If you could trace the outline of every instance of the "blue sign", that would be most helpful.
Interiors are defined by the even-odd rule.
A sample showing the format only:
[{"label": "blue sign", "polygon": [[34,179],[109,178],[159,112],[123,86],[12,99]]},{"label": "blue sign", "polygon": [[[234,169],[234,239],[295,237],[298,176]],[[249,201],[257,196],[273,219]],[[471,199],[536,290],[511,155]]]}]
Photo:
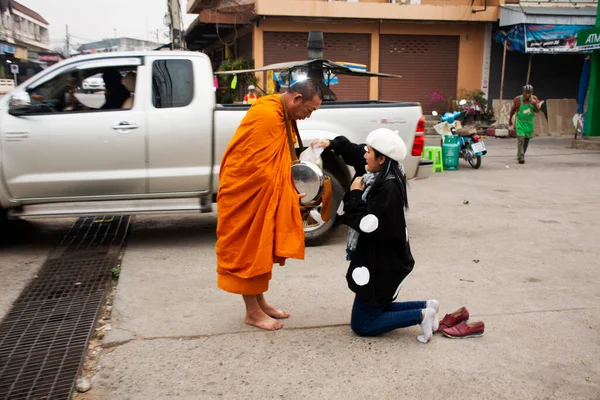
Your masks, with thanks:
[{"label": "blue sign", "polygon": [[2,43],[0,43],[0,54],[7,54],[5,53],[14,54],[16,51],[16,46]]}]

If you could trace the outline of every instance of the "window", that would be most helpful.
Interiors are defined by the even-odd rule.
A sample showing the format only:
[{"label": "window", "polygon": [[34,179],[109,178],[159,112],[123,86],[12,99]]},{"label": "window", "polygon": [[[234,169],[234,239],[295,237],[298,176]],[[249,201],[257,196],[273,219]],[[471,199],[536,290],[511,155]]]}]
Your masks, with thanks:
[{"label": "window", "polygon": [[91,63],[89,69],[76,68],[71,69],[27,90],[30,95],[32,106],[30,113],[37,114],[52,114],[64,112],[103,111],[129,109],[133,108],[137,66],[120,66],[94,67]]},{"label": "window", "polygon": [[157,108],[167,108],[184,107],[190,104],[194,95],[194,86],[192,62],[188,60],[161,60],[153,62],[153,105]]}]

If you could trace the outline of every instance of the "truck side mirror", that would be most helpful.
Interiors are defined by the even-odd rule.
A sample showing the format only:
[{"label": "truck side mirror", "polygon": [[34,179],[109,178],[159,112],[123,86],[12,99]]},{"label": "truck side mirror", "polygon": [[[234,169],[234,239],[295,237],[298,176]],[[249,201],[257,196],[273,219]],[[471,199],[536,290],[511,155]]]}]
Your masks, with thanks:
[{"label": "truck side mirror", "polygon": [[14,94],[11,98],[9,102],[9,114],[14,116],[18,116],[26,114],[30,110],[31,106],[31,99],[29,93],[25,92],[21,92]]}]

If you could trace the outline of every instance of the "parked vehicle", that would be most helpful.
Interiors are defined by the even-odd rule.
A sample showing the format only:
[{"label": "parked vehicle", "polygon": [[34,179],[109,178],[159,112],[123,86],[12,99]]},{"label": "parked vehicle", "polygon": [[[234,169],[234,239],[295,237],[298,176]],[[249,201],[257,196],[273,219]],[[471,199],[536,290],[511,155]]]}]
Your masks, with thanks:
[{"label": "parked vehicle", "polygon": [[8,94],[15,89],[15,81],[12,79],[0,79],[0,95],[4,95]]},{"label": "parked vehicle", "polygon": [[83,80],[82,85],[82,90],[86,93],[92,93],[98,91],[105,91],[105,84],[101,74],[97,74]]},{"label": "parked vehicle", "polygon": [[[442,135],[447,134],[456,135],[459,149],[459,157],[468,162],[472,168],[477,169],[481,167],[481,157],[487,153],[484,141],[477,133],[477,129],[471,126],[463,127],[458,119],[463,113],[458,111],[453,113],[445,113],[440,119],[441,123],[435,126],[436,131]],[[437,116],[437,112],[433,111],[432,115]],[[459,103],[463,105],[464,100]]]},{"label": "parked vehicle", "polygon": [[[0,100],[0,131],[2,136],[0,158],[0,207],[13,218],[22,218],[189,212],[210,212],[219,186],[218,177],[222,155],[249,106],[245,105],[215,105],[213,70],[208,56],[194,52],[166,52],[158,51],[100,54],[71,58],[48,68],[18,87],[12,95]],[[397,130],[411,152],[404,163],[408,178],[425,178],[431,174],[431,167],[420,168],[422,150],[424,143],[424,120],[419,103],[387,103],[367,101],[325,103],[310,119],[300,122],[299,126],[305,144],[317,138],[331,139],[342,134],[357,143],[364,143],[368,133],[379,126]],[[73,89],[84,80],[110,68],[135,76],[132,107],[117,109],[98,109],[71,103]],[[332,178],[335,210],[353,174],[341,159],[327,152],[323,159],[325,173]],[[307,229],[307,244],[317,244],[325,238],[333,224],[332,220]]]}]

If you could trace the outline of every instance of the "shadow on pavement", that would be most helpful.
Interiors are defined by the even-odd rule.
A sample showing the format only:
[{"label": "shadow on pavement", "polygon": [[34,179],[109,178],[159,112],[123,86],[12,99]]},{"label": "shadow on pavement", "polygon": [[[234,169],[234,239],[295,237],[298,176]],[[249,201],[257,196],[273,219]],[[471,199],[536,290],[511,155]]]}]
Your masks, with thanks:
[{"label": "shadow on pavement", "polygon": [[39,221],[18,220],[5,220],[0,222],[0,249],[2,249],[30,244],[54,246],[58,245],[62,237],[68,230],[72,223],[72,219]]}]

